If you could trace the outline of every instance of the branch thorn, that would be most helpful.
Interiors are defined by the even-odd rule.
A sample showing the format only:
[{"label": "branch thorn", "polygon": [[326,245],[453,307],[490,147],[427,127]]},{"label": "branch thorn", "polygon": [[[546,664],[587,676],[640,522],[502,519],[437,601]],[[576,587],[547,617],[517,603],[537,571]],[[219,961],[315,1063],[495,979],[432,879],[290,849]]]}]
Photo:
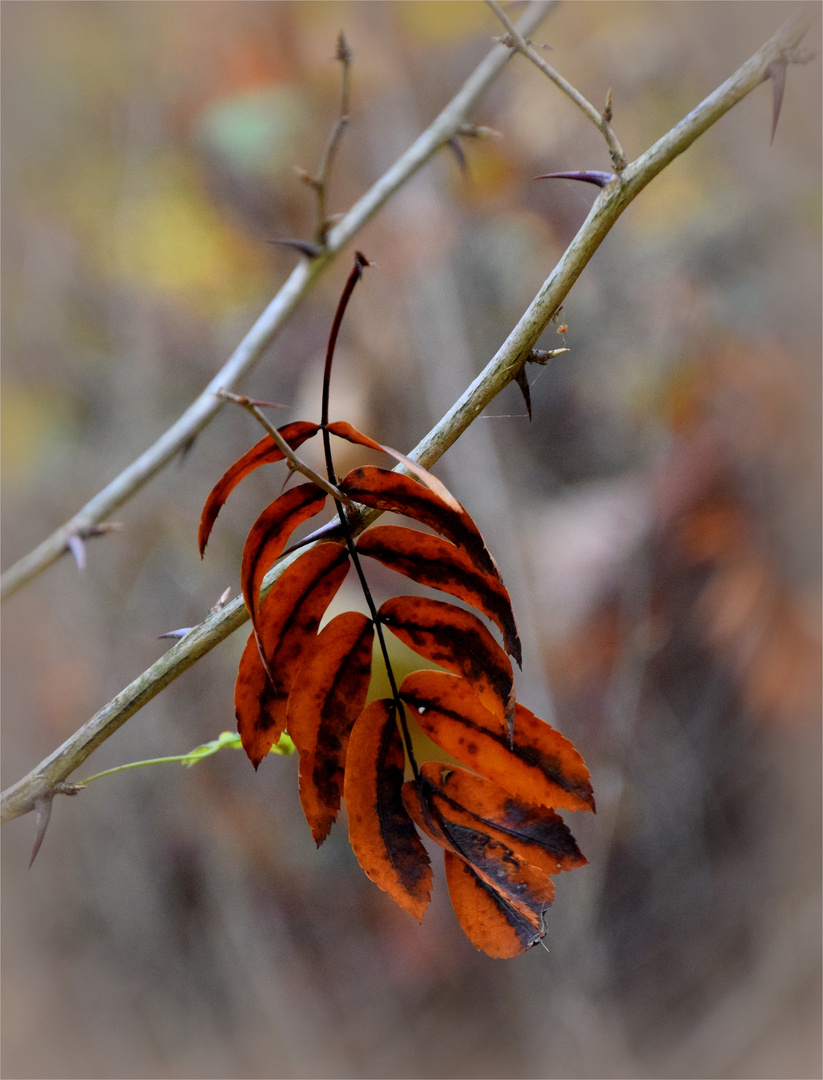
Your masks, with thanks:
[{"label": "branch thorn", "polygon": [[66,536],[65,545],[74,558],[79,571],[84,572],[86,564],[86,557],[85,540],[122,529],[122,522],[104,522],[102,523],[92,523],[78,528]]},{"label": "branch thorn", "polygon": [[564,171],[538,175],[531,179],[536,180],[555,178],[562,178],[582,181],[594,184],[599,187],[603,188],[607,186],[617,178],[615,173],[592,170],[583,170],[579,171]]},{"label": "branch thorn", "polygon": [[526,406],[529,420],[532,421],[532,415],[530,389],[527,375],[524,366],[519,369],[514,377],[514,380],[520,389],[524,399]]},{"label": "branch thorn", "polygon": [[606,103],[602,115],[602,117],[605,123],[610,123],[613,118],[612,88],[609,88],[606,99]]},{"label": "branch thorn", "polygon": [[527,362],[532,362],[540,365],[544,365],[550,360],[559,355],[569,352],[570,350],[566,347],[552,350],[533,349],[529,354],[527,358]]},{"label": "branch thorn", "polygon": [[448,139],[446,144],[452,152],[457,161],[459,167],[462,173],[467,174],[468,170],[466,157],[456,133]]},{"label": "branch thorn", "polygon": [[310,260],[315,258],[323,252],[324,248],[322,245],[312,242],[289,238],[278,239],[267,240],[267,242],[274,245],[293,249],[298,251]]}]

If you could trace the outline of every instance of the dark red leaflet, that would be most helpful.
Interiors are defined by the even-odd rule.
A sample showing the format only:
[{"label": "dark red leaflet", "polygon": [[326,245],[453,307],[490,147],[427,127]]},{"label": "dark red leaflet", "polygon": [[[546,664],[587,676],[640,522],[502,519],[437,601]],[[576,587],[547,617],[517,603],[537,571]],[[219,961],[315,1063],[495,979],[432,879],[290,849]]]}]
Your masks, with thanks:
[{"label": "dark red leaflet", "polygon": [[389,446],[379,443],[365,435],[348,422],[344,421],[337,421],[327,425],[327,431],[349,442],[383,452],[400,462],[423,484],[435,493],[458,513],[462,512],[462,507],[438,478],[410,458]]},{"label": "dark red leaflet", "polygon": [[[269,434],[268,434],[230,467],[213,488],[206,500],[201,516],[198,537],[199,550],[202,558],[213,526],[222,507],[237,484],[251,472],[262,465],[284,460],[284,454]],[[319,429],[318,425],[304,421],[297,421],[277,429],[291,448],[295,449],[308,439],[315,435]]]},{"label": "dark red leaflet", "polygon": [[524,801],[548,807],[575,810],[595,810],[588,769],[569,740],[521,705],[516,705],[513,743],[502,730],[498,721],[480,702],[467,683],[454,675],[430,671],[419,671],[407,676],[400,688],[400,696],[415,712],[417,722],[436,743],[459,761]]},{"label": "dark red leaflet", "polygon": [[497,784],[465,769],[436,762],[427,762],[420,766],[420,777],[456,810],[468,815],[464,822],[511,846],[518,856],[550,874],[585,865],[587,861],[581,853],[570,831],[560,817],[550,809],[529,804],[514,797]]},{"label": "dark red leaflet", "polygon": [[415,519],[453,542],[467,554],[481,571],[499,577],[499,573],[478,529],[470,516],[462,507],[458,511],[432,491],[410,477],[371,466],[365,466],[351,471],[338,485],[351,499],[364,505],[398,513]]},{"label": "dark red leaflet", "polygon": [[322,510],[326,497],[326,493],[312,483],[302,484],[283,493],[262,512],[252,527],[245,542],[241,566],[241,582],[244,598],[254,626],[257,630],[260,586],[264,577],[284,548],[293,531],[302,523]]},{"label": "dark red leaflet", "polygon": [[[276,740],[266,741],[274,729],[278,738],[285,726],[287,701],[305,649],[314,637],[324,612],[349,570],[348,550],[338,544],[326,543],[309,549],[285,569],[261,605],[258,622],[256,663],[247,644],[238,674],[235,700],[239,731],[244,748],[256,767]],[[265,659],[265,667],[260,655],[261,649]]]},{"label": "dark red leaflet", "polygon": [[379,699],[366,707],[355,722],[348,748],[344,790],[348,814],[350,843],[359,863],[367,875],[402,907],[420,920],[429,902],[432,875],[428,857],[401,798],[405,767],[405,756],[395,717],[395,706],[392,700]]},{"label": "dark red leaflet", "polygon": [[285,730],[286,710],[286,699],[274,690],[263,665],[254,631],[249,636],[241,658],[235,683],[234,698],[235,714],[242,745],[255,770]]},{"label": "dark red leaflet", "polygon": [[374,630],[371,620],[358,612],[345,612],[332,619],[309,645],[294,681],[288,701],[286,727],[300,754],[299,781],[301,804],[318,846],[325,839],[337,815],[343,790],[345,763],[351,728],[365,705],[371,673]]},{"label": "dark red leaflet", "polygon": [[394,635],[425,658],[466,679],[489,711],[498,717],[502,726],[511,733],[514,721],[514,687],[512,667],[507,655],[476,616],[452,604],[417,596],[399,596],[386,601],[379,610],[380,619]]},{"label": "dark red leaflet", "polygon": [[521,856],[503,833],[478,828],[478,822],[457,805],[443,798],[435,787],[424,779],[419,782],[409,781],[403,788],[404,802],[413,820],[430,838],[468,863],[488,886],[501,894],[507,902],[530,917],[535,917],[554,900],[554,886],[548,873]]},{"label": "dark red leaflet", "polygon": [[445,851],[444,856],[447,883],[453,908],[464,932],[477,948],[493,958],[510,958],[518,955],[535,945],[541,938],[539,921],[528,917],[505,900],[501,894],[482,881],[469,865],[450,851]]},{"label": "dark red leaflet", "polygon": [[474,561],[452,542],[444,538],[401,526],[377,526],[367,529],[357,540],[358,551],[417,582],[457,597],[492,619],[501,631],[506,650],[520,666],[522,658],[521,648],[509,595],[498,576],[479,569]]}]

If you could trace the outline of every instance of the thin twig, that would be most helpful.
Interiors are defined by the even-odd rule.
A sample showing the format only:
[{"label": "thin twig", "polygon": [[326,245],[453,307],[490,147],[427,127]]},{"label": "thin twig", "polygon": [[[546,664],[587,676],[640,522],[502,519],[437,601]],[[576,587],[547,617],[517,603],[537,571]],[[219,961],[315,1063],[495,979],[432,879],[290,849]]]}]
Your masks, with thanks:
[{"label": "thin twig", "polygon": [[[626,169],[619,182],[601,190],[579,232],[503,345],[458,401],[408,456],[429,469],[528,361],[536,343],[597,248],[627,206],[655,176],[768,76],[769,65],[786,49],[798,47],[813,18],[809,9],[798,10],[736,73]],[[59,791],[72,791],[63,781],[109,736],[166,686],[249,618],[240,596],[212,614],[143,673],[26,776],[1,795],[0,822],[28,813]],[[263,595],[297,556],[297,551],[281,560],[263,579]],[[379,511],[370,511],[349,522],[354,536],[379,516]]]},{"label": "thin twig", "polygon": [[217,390],[217,396],[225,400],[238,404],[251,414],[261,425],[270,436],[284,455],[290,468],[301,473],[315,484],[349,509],[353,511],[353,505],[350,499],[334,485],[319,474],[299,458],[280,433],[269,421],[266,417],[248,397],[241,395],[237,395],[224,389]]},{"label": "thin twig", "polygon": [[336,152],[349,121],[350,103],[350,77],[352,53],[341,30],[338,39],[336,57],[342,64],[342,80],[340,112],[332,130],[313,184],[316,190],[317,200],[318,223],[316,237],[318,243],[325,244],[329,226],[327,214],[326,196],[328,180]]},{"label": "thin twig", "polygon": [[[476,102],[502,72],[512,55],[511,50],[497,44],[476,68],[451,101],[412,145],[328,233],[324,249],[315,257],[302,260],[220,371],[179,419],[147,450],[89,502],[78,513],[4,573],[0,579],[0,599],[6,599],[66,553],[68,537],[106,518],[160,471],[208,425],[223,405],[214,393],[222,387],[231,388],[254,367],[308,291],[344,247],[377,212],[457,131]],[[518,25],[523,34],[532,31],[555,5],[556,0],[533,0]]]},{"label": "thin twig", "polygon": [[532,62],[574,102],[601,132],[606,140],[615,170],[619,173],[626,165],[628,160],[609,122],[611,118],[611,91],[609,96],[605,110],[601,113],[573,86],[551,67],[508,17],[496,0],[485,0],[507,30],[507,35],[500,40],[510,47],[516,49]]}]

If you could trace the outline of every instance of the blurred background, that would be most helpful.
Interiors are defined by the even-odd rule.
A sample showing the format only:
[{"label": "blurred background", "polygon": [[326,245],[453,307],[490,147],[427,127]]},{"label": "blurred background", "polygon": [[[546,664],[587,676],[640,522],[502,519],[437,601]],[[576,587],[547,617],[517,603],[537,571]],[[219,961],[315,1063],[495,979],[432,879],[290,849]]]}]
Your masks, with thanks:
[{"label": "blurred background", "polygon": [[[18,1077],[820,1077],[820,60],[789,70],[782,117],[771,147],[771,87],[761,86],[665,171],[624,214],[575,287],[541,345],[571,352],[531,372],[532,423],[516,387],[506,389],[435,469],[477,520],[511,590],[525,648],[517,697],[572,738],[591,768],[599,814],[566,817],[590,865],[559,878],[544,948],[507,962],[479,955],[457,927],[438,862],[432,906],[420,927],[363,876],[347,844],[344,817],[318,852],[300,812],[294,759],[271,756],[255,774],[243,755],[228,750],[187,771],[173,764],[112,775],[56,805],[44,846],[30,872],[31,815],[3,829],[3,1075]],[[329,186],[329,211],[344,212],[446,105],[501,30],[482,2],[117,2],[2,5],[2,474],[4,567],[26,554],[151,444],[202,390],[286,278],[297,257],[267,241],[313,235],[314,199],[293,168],[316,169],[339,105],[340,65],[332,58],[341,28],[354,52],[352,116]],[[375,262],[352,300],[336,356],[331,412],[407,452],[495,353],[585,218],[596,189],[530,177],[550,170],[610,167],[601,137],[535,68],[516,57],[471,116],[500,135],[462,143],[467,169],[444,150],[362,231],[355,244]],[[16,781],[166,650],[158,634],[199,621],[228,585],[236,595],[244,533],[282,483],[277,470],[259,470],[231,497],[201,564],[195,545],[200,506],[214,481],[259,435],[250,416],[229,408],[116,515],[121,531],[89,543],[84,574],[67,556],[6,603],[3,614],[3,786]],[[751,56],[794,8],[782,3],[571,3],[558,6],[534,35],[551,62],[599,108],[613,89],[615,131],[633,159]],[[232,727],[234,671],[247,634],[241,630],[181,677],[113,736],[72,779],[125,762],[184,752]],[[288,405],[276,420],[317,419],[324,342],[351,259],[345,253],[318,283],[239,390]],[[401,586],[374,571],[377,590]],[[819,50],[819,22],[804,43]]]}]

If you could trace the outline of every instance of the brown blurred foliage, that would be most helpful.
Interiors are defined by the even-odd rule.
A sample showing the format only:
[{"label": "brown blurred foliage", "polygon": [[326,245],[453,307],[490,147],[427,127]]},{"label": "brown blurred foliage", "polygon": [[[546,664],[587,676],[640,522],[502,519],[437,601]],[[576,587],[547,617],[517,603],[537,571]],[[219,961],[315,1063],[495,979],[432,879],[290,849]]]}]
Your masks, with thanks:
[{"label": "brown blurred foliage", "polygon": [[[591,766],[599,813],[574,830],[591,865],[560,881],[544,950],[505,964],[478,956],[457,929],[441,882],[420,928],[361,875],[339,824],[318,853],[300,814],[294,760],[267,759],[256,776],[241,756],[223,752],[187,772],[173,765],[112,776],[56,806],[48,836],[30,874],[31,818],[7,825],[3,854],[3,1073],[16,1077],[649,1076],[808,1077],[820,1075],[819,403],[820,317],[820,61],[791,70],[774,146],[769,88],[755,91],[658,178],[623,217],[588,267],[542,345],[572,351],[531,375],[534,422],[529,426],[516,387],[504,393],[436,469],[477,521],[502,567],[526,647],[517,697],[572,738]],[[339,104],[335,38],[342,27],[354,52],[352,119],[331,179],[330,211],[342,211],[385,170],[453,94],[500,31],[483,3],[115,3],[107,1],[2,5],[3,275],[3,564],[16,561],[155,440],[199,392],[282,282],[296,258],[266,241],[314,232],[312,196],[292,168],[315,169]],[[503,135],[464,143],[468,174],[444,151],[361,233],[356,245],[377,263],[352,303],[331,386],[335,415],[407,451],[495,352],[583,220],[594,195],[581,184],[529,182],[539,171],[608,167],[602,140],[535,69],[514,61],[472,117]],[[214,479],[259,436],[248,416],[226,409],[185,455],[121,509],[122,531],[90,542],[83,575],[67,557],[5,605],[3,644],[4,784],[13,783],[161,653],[157,634],[198,621],[236,576],[244,535],[272,491],[263,469],[236,492],[201,564],[195,547],[199,509]],[[740,65],[788,16],[783,3],[675,3],[560,5],[534,37],[551,45],[550,61],[597,104],[613,89],[616,131],[631,157],[641,152]],[[232,691],[241,633],[172,685],[98,751],[85,774],[128,761],[185,751],[233,726]],[[324,342],[347,266],[341,260],[300,308],[241,391],[290,406],[283,419],[317,418]]]}]

